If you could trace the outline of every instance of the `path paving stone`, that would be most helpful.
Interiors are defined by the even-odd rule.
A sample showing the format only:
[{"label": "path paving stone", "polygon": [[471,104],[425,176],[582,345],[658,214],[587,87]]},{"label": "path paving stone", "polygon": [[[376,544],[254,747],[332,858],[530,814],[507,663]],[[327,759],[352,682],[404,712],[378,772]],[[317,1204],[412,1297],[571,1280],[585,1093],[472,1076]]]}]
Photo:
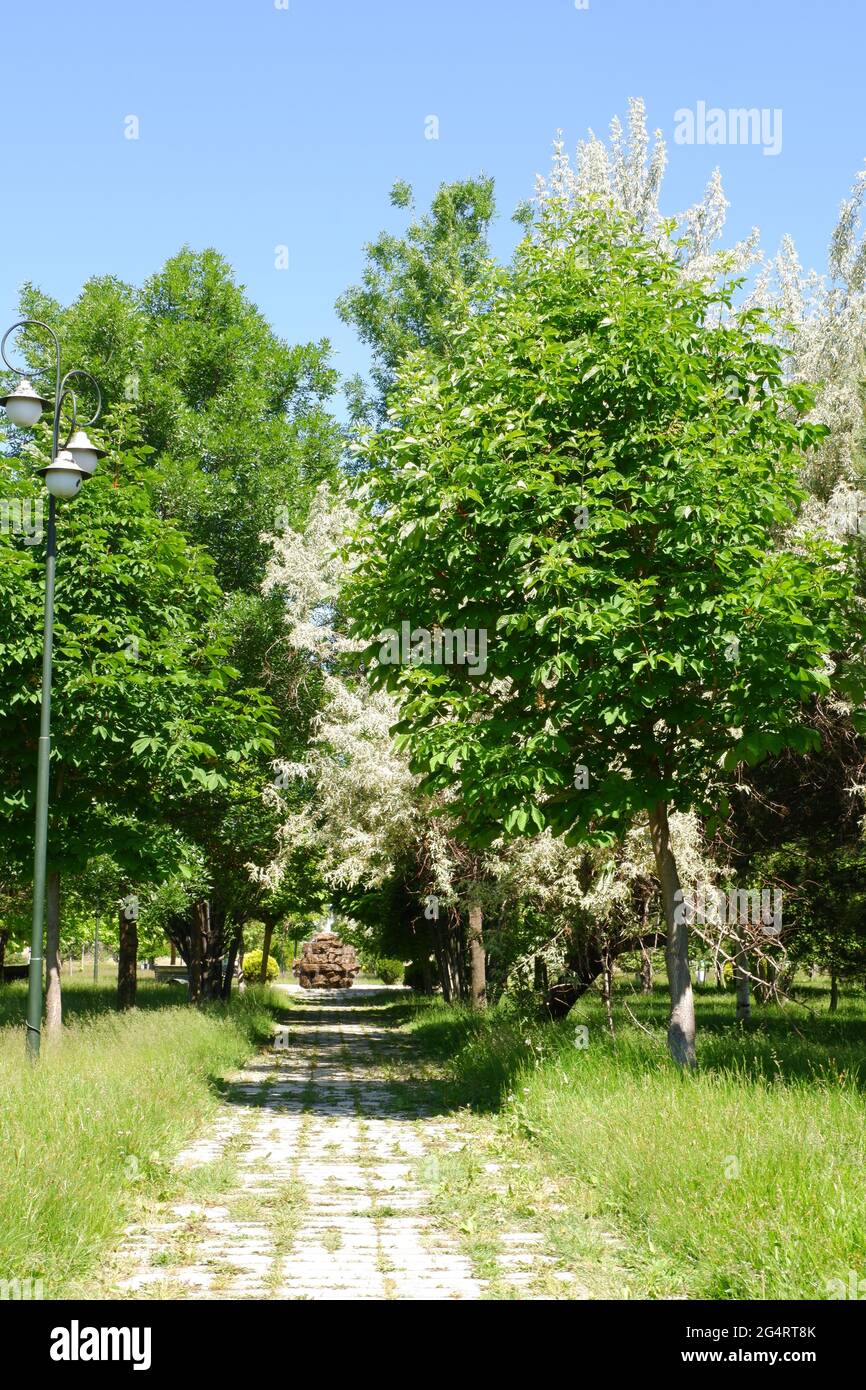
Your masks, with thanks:
[{"label": "path paving stone", "polygon": [[[476,1277],[452,1234],[437,1226],[428,1209],[428,1193],[415,1177],[417,1165],[433,1144],[461,1140],[452,1121],[434,1116],[425,1104],[425,1083],[415,1080],[410,1109],[388,1082],[394,1064],[411,1063],[412,1043],[377,1020],[373,991],[357,989],[296,993],[290,1023],[281,1029],[289,1038],[254,1058],[232,1079],[218,1117],[206,1133],[177,1155],[175,1167],[189,1171],[228,1157],[237,1167],[232,1188],[209,1199],[161,1204],[144,1223],[130,1229],[118,1254],[113,1296],[227,1299],[260,1298],[296,1300],[475,1300],[485,1297],[485,1282]],[[518,1295],[531,1285],[534,1268],[548,1263],[536,1234],[517,1232],[506,1236],[499,1269]]]}]

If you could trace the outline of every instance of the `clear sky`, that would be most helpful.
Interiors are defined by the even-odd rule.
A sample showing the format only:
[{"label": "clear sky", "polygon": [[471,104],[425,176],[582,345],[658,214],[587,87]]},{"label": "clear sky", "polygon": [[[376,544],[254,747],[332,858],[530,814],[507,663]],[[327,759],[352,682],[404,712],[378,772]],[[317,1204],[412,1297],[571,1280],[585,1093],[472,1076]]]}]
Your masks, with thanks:
[{"label": "clear sky", "polygon": [[[183,244],[220,249],[276,329],[291,340],[330,336],[341,371],[363,368],[365,356],[333,311],[335,297],[360,274],[363,244],[382,227],[402,225],[386,198],[397,177],[410,181],[423,205],[441,181],[484,171],[495,176],[501,213],[496,248],[506,253],[515,237],[509,214],[533,189],[534,173],[547,168],[553,134],[561,127],[570,148],[591,128],[605,134],[612,114],[625,114],[629,95],[645,98],[651,127],[662,127],[671,155],[662,205],[674,213],[698,198],[715,163],[721,165],[730,210],[730,241],[759,225],[766,250],[792,232],[805,262],[822,269],[838,206],[866,159],[864,92],[866,2],[853,0],[591,0],[585,10],[570,0],[63,0],[0,0],[4,40],[0,54],[5,141],[5,204],[0,222],[0,327],[14,319],[19,284],[29,278],[65,301],[95,272],[140,282]],[[708,107],[782,110],[782,148],[767,156],[759,145],[676,145],[675,111]],[[289,270],[275,269],[275,246],[288,247]],[[429,116],[437,117],[439,139],[424,138]],[[139,121],[139,139],[125,139],[130,115]]]}]

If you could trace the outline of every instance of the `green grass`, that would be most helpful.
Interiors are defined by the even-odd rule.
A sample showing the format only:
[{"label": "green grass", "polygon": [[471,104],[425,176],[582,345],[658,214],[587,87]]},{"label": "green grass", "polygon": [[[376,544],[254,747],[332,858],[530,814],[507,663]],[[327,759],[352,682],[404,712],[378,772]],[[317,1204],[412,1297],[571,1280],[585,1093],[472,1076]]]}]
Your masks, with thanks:
[{"label": "green grass", "polygon": [[[402,1015],[427,1056],[445,1067],[448,1080],[442,1103],[496,1116],[498,1157],[515,1157],[527,1142],[539,1168],[532,1180],[539,1190],[546,1182],[562,1205],[554,1224],[561,1249],[578,1249],[592,1221],[610,1231],[632,1295],[705,1299],[826,1298],[828,1280],[866,1275],[866,1103],[866,1030],[862,993],[844,997],[838,1015],[828,1015],[821,986],[801,989],[802,1004],[757,1008],[749,1029],[733,1025],[733,995],[707,990],[698,997],[700,1070],[694,1076],[679,1076],[668,1059],[664,1045],[665,991],[644,998],[620,982],[615,1003],[616,1039],[610,1039],[596,994],[581,1000],[566,1021],[542,1025],[501,1004],[482,1018],[434,1004],[402,1005]],[[457,1219],[473,1220],[468,1172],[449,1188]],[[588,1047],[574,1045],[577,1025],[588,1028]],[[527,1195],[517,1183],[511,1199],[515,1212]],[[463,1167],[476,1161],[468,1147]]]},{"label": "green grass", "polygon": [[139,1008],[123,1015],[113,1011],[115,992],[111,987],[64,981],[65,1031],[60,1045],[46,1048],[36,1068],[25,1063],[22,989],[11,984],[0,992],[0,1065],[0,1279],[42,1279],[45,1298],[63,1298],[94,1269],[104,1250],[116,1241],[140,1197],[165,1188],[170,1157],[202,1124],[215,1107],[224,1074],[244,1061],[255,1044],[269,1036],[275,1009],[285,1007],[253,989],[223,1005],[198,1010],[178,1002],[184,996],[167,986],[139,985]]}]

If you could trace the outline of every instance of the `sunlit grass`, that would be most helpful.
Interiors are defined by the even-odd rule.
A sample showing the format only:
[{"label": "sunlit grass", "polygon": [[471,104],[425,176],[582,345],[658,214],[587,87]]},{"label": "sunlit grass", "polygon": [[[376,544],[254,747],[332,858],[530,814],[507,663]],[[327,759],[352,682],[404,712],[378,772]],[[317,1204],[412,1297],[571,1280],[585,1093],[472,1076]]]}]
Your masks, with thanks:
[{"label": "sunlit grass", "polygon": [[168,1159],[200,1127],[216,1105],[221,1077],[246,1058],[255,1042],[268,1036],[274,1008],[258,990],[250,990],[230,1003],[201,1010],[180,1003],[169,986],[140,987],[140,1008],[121,1015],[111,1009],[114,990],[81,982],[63,990],[67,1025],[61,1045],[44,1048],[42,1060],[34,1068],[24,1060],[23,991],[12,985],[0,991],[1,1016],[8,1025],[0,1030],[0,1279],[42,1279],[45,1298],[56,1299],[94,1267],[105,1247],[116,1240],[137,1197],[164,1184]]},{"label": "sunlit grass", "polygon": [[707,990],[699,998],[699,1073],[683,1077],[671,1066],[664,1044],[665,992],[644,998],[620,982],[615,1009],[616,1038],[608,1033],[597,995],[586,996],[561,1024],[541,1024],[502,1004],[481,1018],[435,1005],[415,1007],[411,1028],[429,1055],[447,1061],[449,1103],[499,1115],[503,1134],[530,1140],[552,1181],[568,1183],[575,1197],[559,1221],[578,1230],[588,1213],[624,1239],[618,1257],[634,1274],[633,1289],[648,1295],[712,1299],[825,1298],[829,1280],[866,1277],[866,1103],[866,1031],[862,994],[851,993],[836,1015],[829,1015],[819,985],[804,993],[815,1013],[799,1005],[757,1008],[751,1028],[734,1025],[732,995]]}]

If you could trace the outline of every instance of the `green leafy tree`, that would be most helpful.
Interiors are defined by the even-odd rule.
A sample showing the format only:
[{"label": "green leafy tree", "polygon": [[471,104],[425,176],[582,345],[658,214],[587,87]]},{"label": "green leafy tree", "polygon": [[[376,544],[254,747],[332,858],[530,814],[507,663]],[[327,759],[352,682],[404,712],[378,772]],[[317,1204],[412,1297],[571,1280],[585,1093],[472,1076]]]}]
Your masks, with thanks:
[{"label": "green leafy tree", "polygon": [[[430,784],[457,787],[465,820],[479,839],[551,828],[577,842],[616,840],[640,811],[648,813],[665,914],[671,1006],[668,1046],[679,1064],[695,1063],[695,1024],[685,919],[668,824],[669,806],[712,817],[725,807],[723,773],[783,748],[812,748],[818,736],[802,719],[803,706],[830,687],[826,654],[847,648],[851,585],[835,545],[782,539],[802,500],[796,469],[821,428],[801,422],[811,398],[804,386],[784,386],[781,359],[758,312],[734,313],[731,288],[684,277],[673,259],[639,236],[627,220],[596,204],[571,212],[552,201],[508,270],[497,271],[457,305],[441,351],[414,353],[398,377],[386,428],[363,441],[362,557],[350,602],[377,674],[404,699],[402,731]],[[474,662],[448,662],[444,642],[437,661],[435,637],[468,629],[477,637]],[[415,634],[408,662],[396,662],[389,632],[406,620]]]},{"label": "green leafy tree", "polygon": [[[132,411],[144,443],[155,452],[148,485],[160,510],[212,555],[222,589],[256,591],[269,554],[261,534],[303,520],[308,496],[320,480],[336,476],[341,434],[324,404],[337,385],[326,342],[290,346],[280,340],[234,278],[228,263],[214,250],[195,252],[185,247],[139,289],[107,276],[90,279],[76,301],[65,308],[30,284],[22,291],[20,311],[50,323],[60,334],[68,359],[88,368],[100,382],[109,412],[124,403]],[[30,343],[30,360],[38,369],[44,350],[35,339]]]},{"label": "green leafy tree", "polygon": [[[183,250],[140,288],[104,276],[89,280],[76,302],[64,308],[32,286],[24,287],[21,311],[44,319],[60,332],[67,355],[91,370],[101,383],[110,415],[128,420],[127,428],[150,451],[148,468],[140,478],[154,512],[212,557],[223,596],[219,635],[227,665],[234,669],[226,692],[243,700],[245,688],[263,689],[272,702],[274,749],[290,759],[302,748],[316,705],[316,687],[299,656],[285,644],[280,596],[260,592],[270,548],[265,536],[303,523],[314,487],[338,472],[342,432],[325,407],[337,381],[326,342],[290,346],[278,339],[217,252]],[[256,857],[250,839],[258,833],[263,851],[272,828],[253,807],[269,774],[266,758],[252,756],[221,767],[227,781],[219,793],[200,782],[200,794],[171,803],[172,821],[210,857],[202,879],[214,901],[204,897],[175,919],[178,941],[203,960],[203,989],[215,989],[219,956],[245,913],[260,908],[246,863]],[[43,361],[41,344],[34,338],[24,343],[35,371]]]},{"label": "green leafy tree", "polygon": [[[403,237],[384,232],[366,247],[366,260],[361,283],[348,289],[336,304],[341,318],[355,327],[362,341],[370,347],[373,359],[371,375],[378,394],[375,403],[367,398],[358,378],[349,383],[350,406],[358,419],[375,409],[384,414],[387,395],[407,354],[421,345],[434,349],[443,340],[455,293],[478,282],[489,255],[488,232],[495,214],[493,179],[481,177],[442,184],[432,202],[430,212],[410,222]],[[405,182],[395,183],[389,199],[395,208],[414,210],[412,190]]]},{"label": "green leafy tree", "polygon": [[831,1012],[836,1010],[839,979],[866,981],[866,928],[863,921],[866,904],[866,850],[862,842],[845,846],[835,841],[797,840],[787,842],[772,852],[757,857],[753,867],[761,882],[780,887],[783,894],[783,940],[791,960],[800,965],[820,965],[831,975]]},{"label": "green leafy tree", "polygon": [[[177,865],[175,840],[163,833],[179,806],[228,785],[232,766],[271,753],[271,706],[260,689],[238,689],[237,672],[229,663],[222,594],[209,557],[154,511],[141,479],[146,467],[139,450],[125,446],[126,420],[116,432],[109,424],[110,456],[74,502],[61,506],[55,621],[51,815],[49,849],[47,958],[49,971],[48,1014],[51,1029],[60,1025],[58,962],[60,875],[79,872],[93,856],[109,852],[132,882],[158,877]],[[43,580],[40,548],[7,528],[0,536],[0,744],[3,750],[2,813],[7,859],[24,873],[31,850],[37,747]],[[10,459],[2,465],[9,492],[39,500],[42,488],[27,477],[22,459]]]}]

